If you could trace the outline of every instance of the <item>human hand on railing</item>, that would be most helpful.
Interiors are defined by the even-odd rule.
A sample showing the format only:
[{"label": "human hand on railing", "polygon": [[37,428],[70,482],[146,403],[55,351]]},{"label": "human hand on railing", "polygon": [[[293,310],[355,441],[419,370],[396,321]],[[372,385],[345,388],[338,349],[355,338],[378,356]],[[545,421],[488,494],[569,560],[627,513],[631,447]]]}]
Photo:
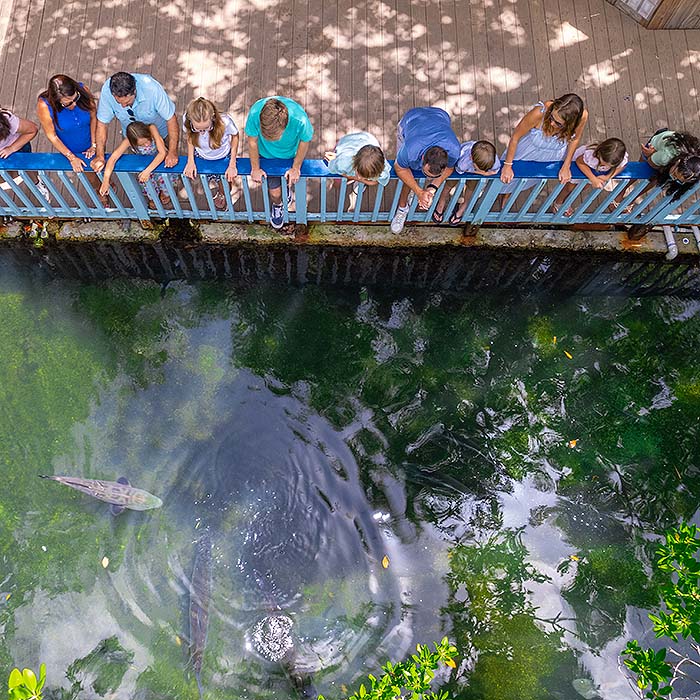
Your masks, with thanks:
[{"label": "human hand on railing", "polygon": [[139,183],[144,184],[149,180],[150,174],[147,170],[144,170],[139,173],[137,177]]},{"label": "human hand on railing", "polygon": [[266,177],[265,171],[258,167],[259,168],[251,168],[251,177],[254,183],[259,184],[261,183],[263,178]]},{"label": "human hand on railing", "polygon": [[104,157],[95,157],[91,162],[91,167],[94,172],[97,173],[101,172],[104,168],[105,164]]},{"label": "human hand on railing", "polygon": [[300,168],[296,167],[292,167],[286,171],[285,176],[287,181],[287,185],[290,187],[296,184],[300,178],[301,174],[300,172]]},{"label": "human hand on railing", "polygon": [[74,172],[79,173],[83,172],[85,168],[85,165],[81,159],[72,154],[70,155],[69,161]]},{"label": "human hand on railing", "polygon": [[178,155],[176,151],[168,151],[165,158],[164,164],[166,168],[171,168],[175,166],[178,162]]},{"label": "human hand on railing", "polygon": [[226,179],[230,183],[234,181],[238,174],[237,167],[235,163],[230,163],[226,170],[224,174]]},{"label": "human hand on railing", "polygon": [[565,184],[571,181],[571,172],[570,167],[564,166],[560,169],[558,178],[561,184]]},{"label": "human hand on railing", "polygon": [[418,208],[425,210],[429,208],[432,202],[435,192],[434,187],[429,189],[423,189],[417,194],[418,202]]},{"label": "human hand on railing", "polygon": [[190,161],[188,161],[183,171],[183,174],[190,179],[194,179],[197,175],[197,168],[194,160]]},{"label": "human hand on railing", "polygon": [[656,151],[654,147],[648,144],[641,144],[641,152],[644,159],[650,158]]},{"label": "human hand on railing", "polygon": [[89,160],[89,159],[93,158],[96,152],[96,146],[92,146],[85,151],[84,151],[82,155],[87,159]]},{"label": "human hand on railing", "polygon": [[10,147],[12,146],[7,146],[1,149],[0,150],[0,158],[6,158],[10,156],[10,155],[16,151]]},{"label": "human hand on railing", "polygon": [[606,180],[603,178],[596,176],[594,176],[590,179],[591,185],[597,189],[603,189],[605,188]]},{"label": "human hand on railing", "polygon": [[508,184],[513,181],[514,176],[513,169],[511,164],[505,164],[502,166],[500,178],[504,184]]},{"label": "human hand on railing", "polygon": [[332,161],[333,160],[337,157],[337,155],[335,151],[326,151],[324,154],[324,159],[328,161]]},{"label": "human hand on railing", "polygon": [[99,190],[99,194],[103,197],[105,197],[108,195],[110,188],[109,179],[105,179],[102,183]]}]

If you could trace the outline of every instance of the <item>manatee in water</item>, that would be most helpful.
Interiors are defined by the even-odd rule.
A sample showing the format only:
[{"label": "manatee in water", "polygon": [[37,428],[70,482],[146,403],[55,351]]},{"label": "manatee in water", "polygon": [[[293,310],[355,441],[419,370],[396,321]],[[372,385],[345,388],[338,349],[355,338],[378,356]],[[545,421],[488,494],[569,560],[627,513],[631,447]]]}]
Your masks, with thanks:
[{"label": "manatee in water", "polygon": [[201,670],[207,641],[209,617],[209,609],[212,585],[212,549],[210,535],[206,529],[197,541],[195,549],[196,551],[190,585],[189,608],[189,629],[190,639],[189,656],[201,699],[203,695],[201,680]]},{"label": "manatee in water", "polygon": [[158,508],[162,505],[162,501],[157,497],[144,490],[132,487],[125,477],[120,477],[116,482],[65,476],[54,476],[40,475],[41,478],[53,480],[89,495],[111,505],[110,510],[113,515],[119,515],[125,508],[140,511]]}]

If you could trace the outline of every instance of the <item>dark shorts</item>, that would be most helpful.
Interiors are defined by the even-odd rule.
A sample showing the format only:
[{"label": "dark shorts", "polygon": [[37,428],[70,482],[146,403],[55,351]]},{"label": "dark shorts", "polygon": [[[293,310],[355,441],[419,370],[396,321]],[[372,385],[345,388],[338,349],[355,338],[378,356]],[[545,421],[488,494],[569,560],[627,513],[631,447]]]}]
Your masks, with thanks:
[{"label": "dark shorts", "polygon": [[32,143],[28,142],[21,148],[16,152],[20,152],[31,153],[32,151],[31,144]]},{"label": "dark shorts", "polygon": [[267,184],[268,190],[275,189],[281,189],[282,185],[282,176],[267,176]]}]

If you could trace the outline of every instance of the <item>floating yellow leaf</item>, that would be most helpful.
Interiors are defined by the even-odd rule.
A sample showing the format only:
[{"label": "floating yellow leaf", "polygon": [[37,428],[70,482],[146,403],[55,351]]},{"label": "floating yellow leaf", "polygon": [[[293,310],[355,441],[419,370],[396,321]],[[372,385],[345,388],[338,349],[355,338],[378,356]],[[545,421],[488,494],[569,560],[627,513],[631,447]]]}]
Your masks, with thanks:
[{"label": "floating yellow leaf", "polygon": [[564,351],[565,356],[569,359],[573,359],[573,357],[568,351]]},{"label": "floating yellow leaf", "polygon": [[8,601],[11,597],[12,594],[11,593],[7,593],[5,596],[5,601]]},{"label": "floating yellow leaf", "polygon": [[109,565],[109,561],[108,557],[105,556],[101,561],[101,563],[102,567],[106,569]]},{"label": "floating yellow leaf", "polygon": [[178,647],[180,647],[182,644],[182,640],[179,635],[175,635],[175,642]]},{"label": "floating yellow leaf", "polygon": [[557,336],[553,336],[553,344],[556,344],[557,342]]},{"label": "floating yellow leaf", "polygon": [[567,444],[568,447],[573,449],[574,448],[576,447],[578,440],[576,439],[571,439]]},{"label": "floating yellow leaf", "polygon": [[348,690],[347,686],[345,684],[341,684],[341,691],[344,695],[347,694]]},{"label": "floating yellow leaf", "polygon": [[385,555],[382,560],[381,562],[383,567],[385,569],[389,567],[390,560],[389,560],[388,556]]},{"label": "floating yellow leaf", "polygon": [[580,559],[580,557],[574,554],[573,554],[569,556],[572,561],[579,561]]},{"label": "floating yellow leaf", "polygon": [[445,660],[445,664],[449,667],[454,669],[455,667],[456,669],[456,664],[454,660],[450,658],[449,658]]}]

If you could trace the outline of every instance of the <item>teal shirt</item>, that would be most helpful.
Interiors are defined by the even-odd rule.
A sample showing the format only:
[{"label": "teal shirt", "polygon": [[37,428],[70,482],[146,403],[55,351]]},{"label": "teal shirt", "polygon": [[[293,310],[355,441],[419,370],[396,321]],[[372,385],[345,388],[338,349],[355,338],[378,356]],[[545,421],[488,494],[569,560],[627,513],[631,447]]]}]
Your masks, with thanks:
[{"label": "teal shirt", "polygon": [[263,98],[255,102],[250,109],[246,122],[245,131],[247,135],[258,139],[258,149],[260,157],[285,159],[295,157],[300,143],[310,141],[313,135],[313,127],[306,113],[300,105],[291,98],[275,97],[287,106],[288,114],[288,123],[280,139],[273,141],[265,139],[260,132],[260,113],[266,101],[273,98]]},{"label": "teal shirt", "polygon": [[[357,177],[356,173],[353,166],[353,159],[357,152],[366,145],[379,146],[378,140],[372,135],[367,132],[354,132],[341,137],[336,146],[335,150],[336,156],[333,160],[329,161],[328,170],[334,174]],[[391,166],[385,161],[384,167],[382,172],[376,180],[382,185],[386,186],[390,180]]]},{"label": "teal shirt", "polygon": [[667,141],[667,137],[673,136],[676,132],[668,130],[655,135],[650,140],[650,145],[655,148],[655,153],[652,154],[650,158],[654,165],[660,167],[664,167],[680,153],[677,148]]}]

